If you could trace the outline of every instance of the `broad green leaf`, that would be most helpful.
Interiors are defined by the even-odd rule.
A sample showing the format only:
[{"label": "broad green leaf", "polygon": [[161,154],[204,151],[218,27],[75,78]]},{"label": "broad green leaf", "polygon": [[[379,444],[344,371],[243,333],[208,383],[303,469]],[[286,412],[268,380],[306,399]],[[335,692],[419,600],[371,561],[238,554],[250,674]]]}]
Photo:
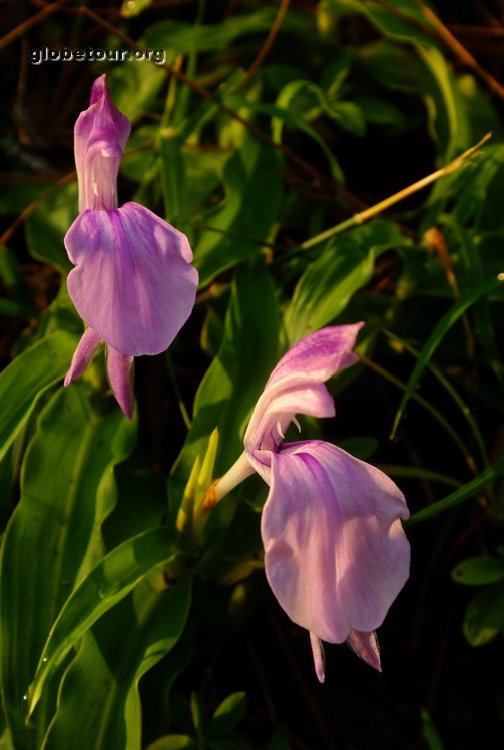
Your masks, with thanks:
[{"label": "broad green leaf", "polygon": [[281,158],[275,150],[256,139],[248,138],[242,148],[231,157],[224,167],[225,198],[217,207],[206,214],[201,221],[210,228],[200,231],[194,247],[194,263],[200,273],[200,286],[205,287],[219,274],[237,264],[261,256],[261,243],[268,239],[279,212],[282,193],[281,182]]},{"label": "broad green leaf", "polygon": [[77,181],[63,187],[45,199],[36,212],[25,221],[25,232],[27,244],[31,255],[35,258],[51,265],[64,277],[73,266],[68,258],[63,240],[66,233],[77,216],[78,212],[77,201]]},{"label": "broad green leaf", "polygon": [[107,611],[126,596],[144,576],[160,565],[175,562],[176,556],[170,546],[171,535],[166,528],[154,528],[124,542],[105,556],[89,573],[71,593],[52,628],[51,632],[42,654],[36,676],[30,691],[32,710],[40,697],[44,684],[77,640]]},{"label": "broad green leaf", "polygon": [[463,626],[464,634],[471,645],[478,646],[486,644],[500,633],[504,633],[504,583],[497,583],[484,589],[476,594],[470,601],[465,614]]},{"label": "broad green leaf", "polygon": [[457,506],[465,500],[476,495],[485,487],[496,480],[504,474],[504,458],[502,458],[491,466],[486,469],[476,477],[446,497],[419,511],[412,515],[410,519],[404,523],[408,525],[423,521],[436,516],[443,512]]},{"label": "broad green leaf", "polygon": [[172,735],[168,735],[157,740],[148,746],[147,750],[197,750],[197,744],[195,740],[186,735],[178,735],[174,734]]},{"label": "broad green leaf", "polygon": [[123,0],[120,11],[120,15],[125,18],[130,18],[136,16],[140,14],[145,10],[152,4],[153,0]]},{"label": "broad green leaf", "polygon": [[265,750],[292,750],[292,746],[288,739],[279,733],[275,733],[275,735],[271,738],[266,747]]},{"label": "broad green leaf", "polygon": [[[0,299],[0,313],[14,315],[21,317],[38,317],[38,311],[33,301],[33,296],[24,276],[17,260],[13,252],[6,245],[0,248],[0,278],[5,288],[11,296],[11,298],[5,299]],[[9,305],[12,311],[7,312]]]},{"label": "broad green leaf", "polygon": [[[258,10],[240,15],[232,15],[220,23],[210,24],[211,23],[191,25],[177,21],[163,20],[150,27],[145,34],[146,46],[170,50],[178,54],[186,54],[188,49],[194,52],[208,52],[214,50],[220,50],[243,37],[254,34],[263,36],[269,32],[277,14],[277,9],[273,7],[265,7]],[[306,23],[306,14],[297,13],[290,11],[285,18],[280,31],[295,33],[308,37],[319,38],[313,27]]]},{"label": "broad green leaf", "polygon": [[485,585],[494,583],[504,578],[504,560],[487,556],[480,556],[465,560],[457,565],[452,571],[452,579],[458,583],[468,585]]},{"label": "broad green leaf", "polygon": [[[459,225],[467,225],[472,221],[477,228],[482,224],[488,228],[498,228],[502,226],[499,197],[504,171],[504,145],[491,143],[486,145],[477,162],[470,170],[458,171],[448,178],[449,182],[445,180],[445,187],[450,188],[451,195],[455,194],[456,198],[452,216]],[[487,226],[491,221],[491,227]]]},{"label": "broad green leaf", "polygon": [[396,0],[388,7],[376,2],[365,0],[351,0],[351,5],[366,15],[378,29],[388,36],[412,43],[420,43],[424,45],[440,45],[436,38],[435,31],[431,21],[423,14],[419,3],[414,0]]},{"label": "broad green leaf", "polygon": [[291,345],[307,334],[332,322],[344,309],[354,293],[369,281],[373,273],[375,257],[389,248],[400,247],[410,243],[395,226],[383,221],[376,221],[331,239],[317,260],[310,264],[296,286],[292,300],[286,311],[285,322],[289,341]]},{"label": "broad green leaf", "polygon": [[[167,72],[161,67],[150,61],[126,61],[116,66],[107,76],[107,82],[112,100],[115,106],[134,123],[147,113],[152,113],[155,109],[154,104],[160,90],[166,79]],[[153,45],[146,39],[144,49],[154,49]],[[169,58],[165,62],[170,63]]]},{"label": "broad green leaf", "polygon": [[271,117],[274,141],[278,143],[282,143],[283,124],[287,124],[303,132],[318,144],[323,151],[329,163],[334,180],[340,184],[344,184],[345,180],[343,172],[337,160],[334,156],[330,148],[315,128],[308,123],[302,113],[288,107],[288,103],[282,104],[271,104],[252,101],[235,96],[229,96],[224,99],[229,106],[266,114]]},{"label": "broad green leaf", "polygon": [[[439,151],[445,163],[460,152],[468,148],[472,141],[471,129],[463,100],[459,93],[454,75],[441,53],[432,46],[412,49],[384,40],[368,46],[361,52],[363,62],[368,68],[370,74],[377,78],[384,86],[412,92],[424,101],[432,135],[439,142]],[[433,190],[442,190],[441,186]]]},{"label": "broad green leaf", "polygon": [[[473,143],[473,135],[470,121],[453,72],[444,55],[434,47],[427,47],[420,45],[417,49],[419,55],[429,70],[436,84],[439,94],[434,96],[434,106],[439,110],[442,103],[447,125],[446,146],[443,150],[443,159],[448,162],[460,153],[466,150]],[[435,110],[434,119],[439,122],[439,112]],[[431,200],[435,200],[435,185]]]},{"label": "broad green leaf", "polygon": [[31,724],[25,725],[26,708],[23,698],[34,675],[44,643],[60,609],[78,580],[94,564],[96,556],[102,553],[99,526],[114,502],[113,467],[129,453],[135,427],[125,419],[118,409],[100,415],[92,411],[80,382],[70,388],[58,391],[44,408],[23,463],[21,481],[21,498],[8,524],[2,550],[1,603],[2,687],[8,720],[17,748],[38,748],[36,737],[45,731],[45,716],[53,699],[48,694]]},{"label": "broad green leaf", "polygon": [[459,299],[443,316],[439,321],[423,346],[406,388],[393,424],[392,435],[394,435],[409,400],[413,394],[424,370],[442,339],[452,326],[468,308],[481,298],[494,292],[500,297],[504,289],[504,277],[496,279],[487,280],[475,286]]},{"label": "broad green leaf", "polygon": [[193,724],[199,742],[203,742],[207,726],[207,715],[206,708],[201,698],[194,690],[190,699],[190,707]]},{"label": "broad green leaf", "polygon": [[141,677],[174,648],[185,626],[191,598],[191,578],[187,576],[165,591],[147,581],[141,582],[129,596],[104,615],[84,637],[76,657],[67,669],[61,685],[57,710],[41,750],[61,750],[65,748],[91,748],[95,750],[141,750],[142,719],[138,687]]},{"label": "broad green leaf", "polygon": [[421,708],[421,715],[424,737],[429,749],[430,750],[444,750],[444,745],[438,732],[433,722],[430,713],[425,708]]},{"label": "broad green leaf", "polygon": [[238,456],[242,449],[241,441],[246,422],[276,361],[278,348],[279,320],[274,288],[271,278],[265,267],[260,265],[239,267],[234,275],[231,297],[225,323],[224,337],[220,349],[206,373],[197,392],[194,404],[194,418],[184,447],[169,481],[169,491],[173,502],[180,502],[185,485],[197,456],[202,459],[210,433],[217,427],[219,431],[219,451],[216,464],[216,476],[222,474]]},{"label": "broad green leaf", "polygon": [[217,708],[212,717],[209,729],[209,736],[215,737],[221,734],[226,734],[233,730],[240,721],[244,718],[246,709],[246,694],[243,692],[236,692],[226,698]]},{"label": "broad green leaf", "polygon": [[0,374],[0,401],[2,405],[2,412],[0,420],[0,459],[4,457],[7,450],[21,430],[41,397],[48,389],[62,379],[69,366],[72,355],[78,340],[66,332],[59,331],[44,338],[15,358]]}]

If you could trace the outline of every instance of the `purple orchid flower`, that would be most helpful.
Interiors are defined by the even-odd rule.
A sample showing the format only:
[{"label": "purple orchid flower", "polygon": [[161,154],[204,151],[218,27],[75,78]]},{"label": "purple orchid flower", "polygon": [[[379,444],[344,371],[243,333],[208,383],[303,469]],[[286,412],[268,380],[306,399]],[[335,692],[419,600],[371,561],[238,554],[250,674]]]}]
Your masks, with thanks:
[{"label": "purple orchid flower", "polygon": [[410,551],[401,523],[409,514],[403,495],[397,486],[382,472],[331,444],[317,440],[285,443],[285,432],[297,413],[320,417],[335,416],[334,402],[324,383],[335,373],[354,363],[358,357],[352,351],[361,323],[324,328],[305,337],[289,350],[275,367],[256,406],[244,436],[244,452],[231,469],[210,488],[207,505],[219,500],[246,477],[256,471],[271,487],[263,510],[261,529],[265,553],[266,577],[279,603],[292,620],[310,632],[316,673],[321,682],[325,680],[323,642],[336,643],[347,642],[360,657],[381,672],[378,642],[374,631],[383,621],[392,603],[408,578]]},{"label": "purple orchid flower", "polygon": [[70,298],[87,326],[74,354],[64,382],[66,387],[83,373],[100,343],[105,341],[107,352],[107,372],[110,385],[117,401],[127,418],[132,418],[133,400],[131,373],[134,356],[156,353],[166,350],[190,314],[194,304],[198,279],[197,271],[191,266],[192,252],[186,236],[141,205],[130,202],[118,208],[117,193],[117,175],[124,148],[130,133],[130,123],[111,102],[106,84],[106,76],[102,75],[93,83],[89,108],[80,114],[74,128],[74,145],[79,191],[79,215],[66,234],[64,241],[70,260],[76,267],[68,274],[67,285]]}]

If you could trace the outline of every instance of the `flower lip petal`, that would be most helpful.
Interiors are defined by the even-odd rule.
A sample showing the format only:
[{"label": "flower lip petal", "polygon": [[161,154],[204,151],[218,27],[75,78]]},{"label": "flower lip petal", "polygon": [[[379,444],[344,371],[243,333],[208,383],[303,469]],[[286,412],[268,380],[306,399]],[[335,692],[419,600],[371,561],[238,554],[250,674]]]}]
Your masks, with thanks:
[{"label": "flower lip petal", "polygon": [[265,551],[266,574],[271,587],[280,604],[292,620],[326,642],[341,643],[354,631],[371,632],[381,624],[389,608],[409,575],[409,546],[400,521],[409,515],[403,495],[394,483],[379,470],[355,458],[333,445],[318,440],[290,444],[271,456],[271,488],[262,516],[262,534]]},{"label": "flower lip petal", "polygon": [[156,354],[166,349],[189,316],[194,303],[198,278],[197,271],[189,264],[192,254],[186,237],[147,209],[135,203],[129,203],[113,211],[86,210],[79,215],[65,236],[65,244],[70,260],[76,265],[67,278],[68,293],[81,317],[105,342],[125,355]]}]

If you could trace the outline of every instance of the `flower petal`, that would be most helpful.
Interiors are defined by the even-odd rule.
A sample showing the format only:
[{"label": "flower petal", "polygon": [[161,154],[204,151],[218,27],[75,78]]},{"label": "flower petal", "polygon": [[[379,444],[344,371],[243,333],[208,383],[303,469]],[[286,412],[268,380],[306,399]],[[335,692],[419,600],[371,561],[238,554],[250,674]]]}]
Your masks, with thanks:
[{"label": "flower petal", "polygon": [[87,367],[101,341],[100,337],[92,328],[88,327],[84,332],[73,355],[70,367],[66,374],[64,381],[64,387],[68,386],[82,374]]},{"label": "flower petal", "polygon": [[117,207],[117,196],[116,185],[119,166],[125,145],[130,134],[131,126],[127,118],[119,112],[110,99],[106,84],[106,76],[103,75],[96,79],[92,87],[89,108],[80,114],[74,127],[74,150],[79,188],[79,210],[92,209],[110,210]]},{"label": "flower petal", "polygon": [[381,624],[389,608],[407,579],[409,571],[409,545],[399,520],[409,516],[403,495],[394,483],[380,471],[328,443],[317,441],[290,444],[271,456],[271,488],[262,516],[262,530],[267,578],[277,599],[292,620],[325,641],[341,644],[355,630],[369,633]]},{"label": "flower petal", "polygon": [[133,394],[132,375],[133,357],[124,355],[112,347],[107,346],[106,365],[109,383],[116,400],[124,414],[128,419],[132,419],[133,411]]},{"label": "flower petal", "polygon": [[189,316],[194,304],[198,274],[190,264],[192,253],[186,237],[147,209],[135,203],[128,203],[114,211],[85,211],[77,217],[65,236],[65,244],[70,260],[77,266],[68,274],[67,285],[71,299],[83,320],[97,332],[106,343],[126,355],[156,354],[166,349]]},{"label": "flower petal", "polygon": [[245,448],[251,453],[259,448],[271,450],[279,446],[281,441],[280,432],[285,432],[295,414],[305,414],[317,417],[325,417],[334,416],[335,412],[333,400],[324,384],[332,375],[354,363],[359,357],[352,351],[358,332],[364,323],[325,327],[308,335],[292,347],[282,358],[273,371],[257,404],[246,431],[244,439]]},{"label": "flower petal", "polygon": [[358,656],[376,669],[381,672],[380,652],[377,635],[374,631],[368,633],[352,630],[347,639],[347,643]]},{"label": "flower petal", "polygon": [[321,683],[325,683],[325,655],[323,643],[321,641],[314,633],[310,632],[310,642],[311,644],[315,670],[317,677]]}]

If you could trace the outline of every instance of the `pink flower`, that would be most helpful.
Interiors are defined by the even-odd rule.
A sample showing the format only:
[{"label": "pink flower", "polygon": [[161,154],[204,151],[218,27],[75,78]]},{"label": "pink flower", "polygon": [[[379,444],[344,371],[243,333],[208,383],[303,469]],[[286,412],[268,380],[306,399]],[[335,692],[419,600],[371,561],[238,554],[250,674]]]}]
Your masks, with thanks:
[{"label": "pink flower", "polygon": [[75,352],[64,382],[66,387],[84,371],[100,343],[104,340],[107,350],[107,372],[112,391],[126,416],[131,419],[133,408],[131,370],[134,356],[146,354],[156,354],[167,349],[189,316],[194,303],[198,279],[197,271],[191,266],[192,252],[186,236],[141,205],[130,202],[118,208],[117,193],[117,175],[124,148],[130,132],[130,122],[111,103],[103,74],[93,83],[89,108],[80,114],[75,125],[75,153],[79,190],[79,215],[65,235],[65,244],[69,258],[76,267],[68,274],[67,285],[70,297],[80,315],[88,326]]},{"label": "pink flower", "polygon": [[287,352],[274,369],[252,415],[244,437],[244,452],[235,465],[213,486],[217,501],[255,470],[271,487],[262,515],[261,530],[265,553],[265,568],[268,581],[279,603],[292,620],[310,632],[316,672],[321,683],[325,679],[322,641],[333,643],[347,642],[359,656],[377,669],[381,669],[375,629],[381,625],[391,605],[408,578],[410,551],[401,523],[409,515],[403,494],[389,478],[377,469],[329,443],[317,440],[287,443],[283,435],[298,413],[319,417],[335,416],[334,402],[324,383],[335,373],[354,363],[358,357],[352,351],[361,323],[324,328],[305,337]]}]

